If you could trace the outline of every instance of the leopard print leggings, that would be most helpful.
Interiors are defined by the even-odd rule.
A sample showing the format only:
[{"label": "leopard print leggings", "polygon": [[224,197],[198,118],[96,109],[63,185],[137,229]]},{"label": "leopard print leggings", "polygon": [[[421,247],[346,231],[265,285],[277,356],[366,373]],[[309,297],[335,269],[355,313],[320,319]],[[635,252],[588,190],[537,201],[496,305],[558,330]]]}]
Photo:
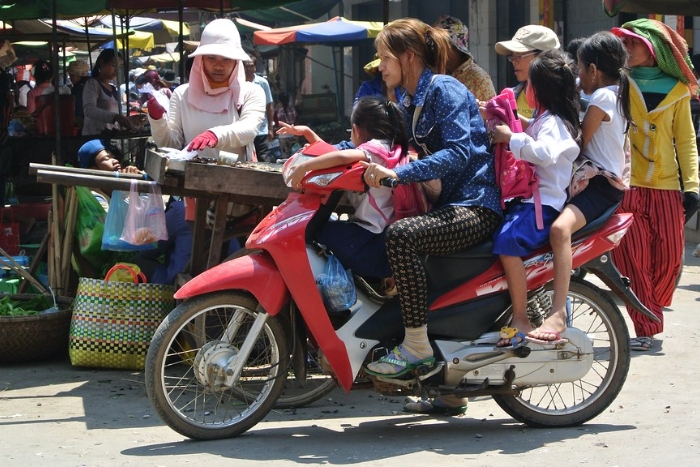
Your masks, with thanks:
[{"label": "leopard print leggings", "polygon": [[427,324],[427,279],[425,270],[420,258],[428,254],[444,255],[465,249],[488,238],[500,224],[501,218],[493,211],[479,207],[457,206],[446,206],[421,216],[405,218],[395,222],[388,227],[386,233],[386,250],[395,277],[405,328],[416,328]]}]

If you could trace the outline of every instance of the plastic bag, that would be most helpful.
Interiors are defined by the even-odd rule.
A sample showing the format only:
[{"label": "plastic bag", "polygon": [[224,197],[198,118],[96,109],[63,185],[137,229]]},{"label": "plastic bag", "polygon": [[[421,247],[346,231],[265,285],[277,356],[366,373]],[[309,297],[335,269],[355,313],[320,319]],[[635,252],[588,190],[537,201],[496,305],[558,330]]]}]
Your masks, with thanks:
[{"label": "plastic bag", "polygon": [[128,196],[126,192],[119,190],[113,190],[109,205],[109,209],[104,224],[104,232],[102,236],[102,249],[114,251],[134,251],[154,249],[157,247],[157,243],[136,246],[128,243],[120,239],[124,229],[129,203],[127,202]]},{"label": "plastic bag", "polygon": [[325,274],[320,282],[322,294],[328,311],[335,312],[340,312],[349,308],[356,303],[356,290],[352,276],[349,272],[345,270],[340,262],[334,255],[329,254]]},{"label": "plastic bag", "polygon": [[89,264],[95,269],[100,270],[105,262],[109,261],[111,253],[102,249],[102,241],[107,213],[93,194],[87,187],[75,187],[78,203],[78,207],[75,230],[76,235],[79,245],[79,249],[80,253]]},{"label": "plastic bag", "polygon": [[151,244],[160,240],[168,240],[168,235],[165,217],[165,210],[160,189],[156,182],[150,182],[150,192],[147,194],[138,193],[136,180],[132,180],[129,196],[129,204],[123,230],[120,239],[132,245],[138,246]]}]

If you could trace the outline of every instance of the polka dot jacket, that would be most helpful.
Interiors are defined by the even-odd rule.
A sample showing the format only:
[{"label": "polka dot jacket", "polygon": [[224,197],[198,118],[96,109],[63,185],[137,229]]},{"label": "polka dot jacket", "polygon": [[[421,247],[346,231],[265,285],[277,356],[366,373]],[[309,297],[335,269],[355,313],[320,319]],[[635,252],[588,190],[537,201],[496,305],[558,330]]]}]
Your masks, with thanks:
[{"label": "polka dot jacket", "polygon": [[[414,96],[404,93],[401,104],[412,145],[420,155],[420,159],[394,169],[401,183],[407,183],[441,179],[442,191],[434,208],[450,205],[485,207],[501,215],[500,193],[495,181],[494,157],[488,150],[490,142],[474,96],[465,86],[451,76],[435,75],[427,67],[421,75]],[[416,106],[423,106],[413,133],[412,124]],[[425,146],[430,155],[426,157],[421,145]]]}]

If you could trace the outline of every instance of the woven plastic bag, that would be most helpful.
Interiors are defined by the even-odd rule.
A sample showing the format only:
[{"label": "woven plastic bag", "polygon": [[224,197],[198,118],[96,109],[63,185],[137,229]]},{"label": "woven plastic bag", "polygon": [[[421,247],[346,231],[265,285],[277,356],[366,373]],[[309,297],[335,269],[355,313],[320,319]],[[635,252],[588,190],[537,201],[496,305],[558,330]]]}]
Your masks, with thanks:
[{"label": "woven plastic bag", "polygon": [[150,192],[142,194],[138,192],[136,180],[132,180],[129,195],[129,203],[123,231],[120,240],[136,246],[147,245],[159,241],[168,239],[164,205],[159,185],[155,182],[150,182]]},{"label": "woven plastic bag", "polygon": [[174,287],[169,285],[137,283],[111,280],[113,275],[124,268],[119,264],[108,272],[104,280],[80,277],[73,309],[69,334],[69,355],[72,365],[77,366],[144,370],[145,360],[152,336],[162,320],[174,307]]},{"label": "woven plastic bag", "polygon": [[349,308],[356,303],[356,291],[353,279],[351,273],[345,270],[339,260],[333,255],[329,253],[325,273],[320,282],[322,294],[328,311],[335,312],[340,312]]}]

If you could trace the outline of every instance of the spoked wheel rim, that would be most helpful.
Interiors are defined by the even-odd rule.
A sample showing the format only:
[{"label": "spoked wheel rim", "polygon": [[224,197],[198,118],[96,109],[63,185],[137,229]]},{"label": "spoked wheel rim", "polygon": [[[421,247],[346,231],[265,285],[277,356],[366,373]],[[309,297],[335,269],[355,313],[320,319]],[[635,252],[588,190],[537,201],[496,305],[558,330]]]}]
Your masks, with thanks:
[{"label": "spoked wheel rim", "polygon": [[[170,410],[188,423],[197,425],[202,428],[219,429],[239,423],[258,411],[267,400],[276,379],[286,375],[285,370],[280,368],[280,351],[277,340],[269,326],[264,326],[238,380],[232,388],[220,386],[221,380],[204,375],[202,359],[207,350],[220,360],[237,357],[238,352],[256,315],[255,311],[241,306],[225,305],[206,307],[178,326],[167,344],[168,351],[162,362],[162,390]],[[234,316],[242,316],[243,323],[239,331],[229,344],[220,344],[228,321]]]},{"label": "spoked wheel rim", "polygon": [[573,382],[553,384],[545,386],[532,387],[524,390],[518,398],[525,405],[536,411],[548,414],[557,413],[563,415],[577,411],[586,406],[593,400],[596,393],[605,391],[611,383],[612,376],[618,364],[617,360],[609,358],[619,344],[614,333],[610,332],[612,325],[607,315],[601,312],[600,306],[589,301],[580,294],[569,292],[568,297],[571,301],[571,325],[585,332],[593,341],[594,354],[592,368],[582,379]]},{"label": "spoked wheel rim", "polygon": [[593,360],[591,369],[577,381],[521,388],[521,393],[517,396],[493,396],[499,405],[516,419],[532,426],[572,426],[580,424],[596,416],[611,404],[624,384],[629,367],[629,337],[624,319],[614,303],[604,292],[591,284],[572,281],[568,296],[571,302],[571,310],[569,327],[574,327],[585,333],[591,340],[593,345]]}]

